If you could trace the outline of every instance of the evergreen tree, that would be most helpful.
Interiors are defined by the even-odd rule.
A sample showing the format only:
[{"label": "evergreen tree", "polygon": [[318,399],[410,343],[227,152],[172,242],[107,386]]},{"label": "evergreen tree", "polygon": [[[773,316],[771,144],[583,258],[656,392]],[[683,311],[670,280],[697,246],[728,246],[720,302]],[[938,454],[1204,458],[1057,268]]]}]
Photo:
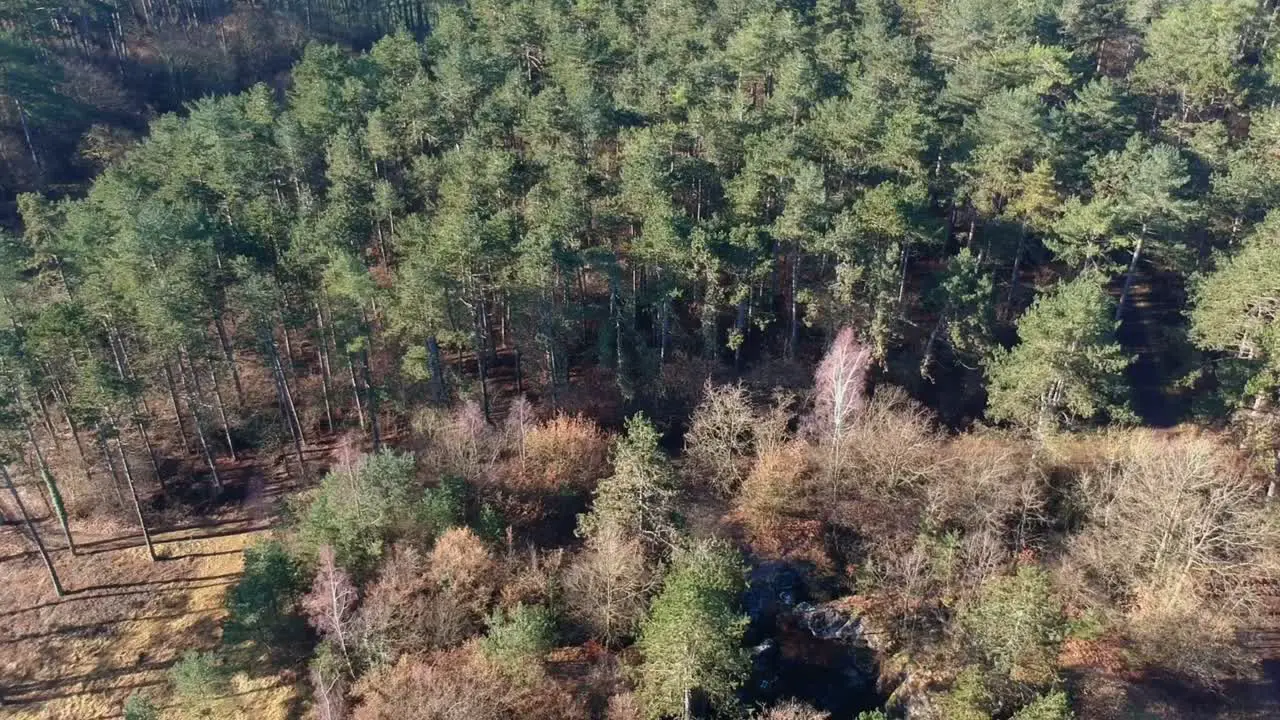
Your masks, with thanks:
[{"label": "evergreen tree", "polygon": [[1107,414],[1114,419],[1127,418],[1123,372],[1130,362],[1114,339],[1116,323],[1111,317],[1113,305],[1095,275],[1084,275],[1044,293],[1018,321],[1019,343],[1010,350],[996,351],[985,368],[990,383],[987,414],[991,419],[1010,421],[1043,434],[1068,421],[1088,421]]}]

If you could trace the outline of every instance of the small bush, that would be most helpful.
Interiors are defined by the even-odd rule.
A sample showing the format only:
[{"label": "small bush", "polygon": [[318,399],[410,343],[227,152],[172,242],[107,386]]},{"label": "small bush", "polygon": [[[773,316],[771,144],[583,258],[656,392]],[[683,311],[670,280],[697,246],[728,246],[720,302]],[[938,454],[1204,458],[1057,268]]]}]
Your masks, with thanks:
[{"label": "small bush", "polygon": [[361,678],[355,689],[360,700],[352,720],[505,720],[509,718],[537,718],[541,720],[586,720],[592,716],[587,710],[584,697],[545,675],[536,683],[518,682],[468,647],[443,653],[402,658],[397,664],[377,669]]},{"label": "small bush", "polygon": [[686,472],[693,480],[707,483],[724,495],[732,494],[745,477],[751,464],[756,417],[745,389],[742,385],[715,386],[708,382],[704,390],[704,398],[692,415],[689,431],[685,437]]},{"label": "small bush", "polygon": [[586,549],[575,558],[567,573],[565,582],[570,615],[594,637],[607,645],[614,645],[633,636],[647,610],[649,596],[655,584],[655,573],[646,557],[643,545],[638,539],[626,537],[618,530],[606,530],[588,542]]},{"label": "small bush", "polygon": [[497,566],[484,542],[469,528],[453,528],[440,537],[431,552],[427,574],[431,581],[441,589],[452,593],[462,605],[482,614],[493,594],[497,578]]},{"label": "small bush", "polygon": [[373,570],[386,544],[399,535],[413,530],[417,526],[420,492],[414,485],[414,460],[412,456],[382,451],[328,472],[300,514],[299,536],[305,547],[314,550],[324,545],[332,546],[340,566],[358,577],[364,577]]},{"label": "small bush", "polygon": [[258,543],[244,551],[244,570],[239,582],[228,592],[226,602],[228,617],[224,625],[224,641],[230,644],[254,642],[268,649],[281,650],[301,638],[304,630],[304,621],[296,612],[298,601],[311,585],[307,575],[299,564],[278,541],[271,540]]},{"label": "small bush", "polygon": [[738,500],[739,507],[750,525],[758,531],[768,526],[791,510],[804,491],[804,482],[809,470],[808,448],[800,441],[768,448],[760,453],[742,485]]},{"label": "small bush", "polygon": [[406,654],[445,649],[458,645],[479,629],[479,614],[472,608],[465,606],[456,593],[438,587],[428,574],[428,559],[413,547],[396,547],[383,564],[376,578],[367,589],[353,627],[354,644],[363,662],[375,667],[392,663]]},{"label": "small bush", "polygon": [[1015,713],[1012,720],[1072,720],[1074,716],[1065,693],[1061,691],[1055,691],[1038,697]]},{"label": "small bush", "polygon": [[124,705],[123,712],[124,720],[159,720],[159,710],[149,697],[135,692],[129,696]]},{"label": "small bush", "polygon": [[528,677],[536,673],[544,656],[555,644],[555,623],[550,612],[545,607],[520,604],[508,613],[497,609],[487,620],[488,632],[481,646],[485,655],[511,676]]},{"label": "small bush", "polygon": [[1065,626],[1060,605],[1054,596],[1049,574],[1037,566],[1024,565],[1012,576],[997,577],[984,585],[976,599],[961,611],[960,622],[972,647],[992,670],[1017,682],[1035,685],[1048,683],[1055,675],[1055,662]]},{"label": "small bush", "polygon": [[451,528],[464,524],[465,518],[467,487],[465,481],[456,477],[445,477],[437,487],[428,489],[424,492],[417,511],[417,518],[420,534],[428,539],[435,539]]},{"label": "small bush", "polygon": [[202,708],[227,691],[228,677],[216,653],[190,650],[169,670],[169,677],[174,693],[184,705],[196,708]]},{"label": "small bush", "polygon": [[520,475],[522,487],[546,492],[565,491],[586,492],[593,488],[598,480],[608,473],[608,439],[595,423],[587,419],[574,416],[559,415],[548,422],[535,426],[524,435]]},{"label": "small bush", "polygon": [[830,715],[805,704],[795,701],[787,701],[751,716],[753,720],[828,720]]},{"label": "small bush", "polygon": [[949,691],[942,696],[939,703],[943,716],[949,720],[990,720],[994,701],[986,685],[982,671],[978,668],[970,666],[962,670],[953,682]]}]

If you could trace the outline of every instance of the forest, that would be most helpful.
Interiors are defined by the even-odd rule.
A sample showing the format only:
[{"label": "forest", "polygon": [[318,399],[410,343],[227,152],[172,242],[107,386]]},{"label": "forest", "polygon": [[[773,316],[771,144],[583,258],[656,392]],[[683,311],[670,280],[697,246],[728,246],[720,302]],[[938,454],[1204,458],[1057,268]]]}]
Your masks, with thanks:
[{"label": "forest", "polygon": [[1266,718],[1280,713],[1280,286],[1280,2],[1256,0],[83,0],[54,5],[5,0],[0,3],[0,467],[0,717],[405,719],[1085,720],[1091,718]]}]

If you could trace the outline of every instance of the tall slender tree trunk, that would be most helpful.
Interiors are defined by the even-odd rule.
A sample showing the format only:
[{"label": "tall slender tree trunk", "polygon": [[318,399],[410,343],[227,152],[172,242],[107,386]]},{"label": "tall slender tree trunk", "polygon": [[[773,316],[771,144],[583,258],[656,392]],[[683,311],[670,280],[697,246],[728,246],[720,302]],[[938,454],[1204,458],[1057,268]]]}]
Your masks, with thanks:
[{"label": "tall slender tree trunk", "polygon": [[92,470],[87,458],[82,441],[79,435],[78,430],[68,410],[70,402],[68,397],[60,382],[55,377],[54,382],[55,394],[58,398],[58,404],[75,445],[77,456],[87,482],[92,485]]},{"label": "tall slender tree trunk", "polygon": [[48,552],[42,541],[20,496],[5,465],[0,462],[0,473],[17,507],[26,528],[46,568],[57,597],[62,597],[65,593]]},{"label": "tall slender tree trunk", "polygon": [[362,432],[366,430],[366,420],[363,405],[361,398],[361,391],[354,364],[351,353],[346,353],[346,362],[351,385],[353,392],[353,399],[358,418],[360,428]]},{"label": "tall slender tree trunk", "polygon": [[[187,394],[187,400],[193,416],[195,430],[200,447],[211,473],[211,483],[215,493],[220,493],[222,489],[222,483],[217,471],[216,463],[208,442],[201,416],[199,399],[194,396],[191,386],[186,383],[184,379],[183,385]],[[185,348],[179,352],[179,369],[184,378],[186,374],[182,358],[187,355]]]},{"label": "tall slender tree trunk", "polygon": [[238,460],[230,429],[224,401],[220,386],[220,382],[212,363],[209,364],[209,373],[213,388],[216,405],[224,431],[224,435],[227,442],[229,453],[233,462]]},{"label": "tall slender tree trunk", "polygon": [[13,101],[17,111],[26,144],[33,162],[37,169],[41,168],[41,163],[35,147],[29,125],[27,119],[27,114],[20,101],[15,97]]},{"label": "tall slender tree trunk", "polygon": [[284,374],[273,332],[268,328],[264,328],[261,333],[261,341],[267,354],[277,395],[278,404],[282,417],[285,421],[292,438],[301,478],[305,479],[307,475],[302,443],[303,439],[300,426]]},{"label": "tall slender tree trunk", "polygon": [[319,335],[316,347],[317,361],[321,370],[322,392],[327,428],[331,434],[334,430],[334,423],[331,399],[331,371],[329,366],[328,347],[327,337],[323,314],[317,302],[316,306],[316,316]]},{"label": "tall slender tree trunk", "polygon": [[120,482],[117,470],[110,452],[108,443],[106,442],[105,433],[100,422],[95,433],[98,440],[99,449],[108,468],[112,489],[116,496],[121,509],[125,508],[126,504],[123,493],[120,488]]},{"label": "tall slender tree trunk", "polygon": [[797,247],[792,259],[790,277],[789,302],[789,316],[790,328],[786,354],[788,359],[793,359],[797,351],[799,335],[798,316],[798,278],[800,258],[800,253]]},{"label": "tall slender tree trunk", "polygon": [[191,451],[190,443],[184,427],[176,387],[172,373],[167,361],[164,366],[164,373],[171,400],[174,416],[178,431],[183,447],[184,455],[189,455]]},{"label": "tall slender tree trunk", "polygon": [[1005,308],[1005,313],[1011,313],[1013,308],[1014,295],[1017,288],[1026,233],[1025,228],[1020,230],[1018,242],[1016,246],[1014,261],[1010,278],[1010,286],[1006,297]]},{"label": "tall slender tree trunk", "polygon": [[426,346],[433,398],[436,403],[444,404],[447,395],[447,389],[444,376],[444,371],[438,339],[433,333],[426,340]]},{"label": "tall slender tree trunk", "polygon": [[1121,292],[1117,305],[1115,316],[1116,322],[1121,321],[1136,273],[1136,269],[1142,252],[1145,237],[1145,224],[1143,230],[1143,235],[1139,237],[1131,256],[1131,260],[1128,266]]},{"label": "tall slender tree trunk", "polygon": [[138,496],[135,481],[127,455],[119,436],[117,434],[116,443],[116,448],[123,467],[125,476],[135,512],[140,525],[149,559],[154,562],[156,557],[150,533],[144,517]]},{"label": "tall slender tree trunk", "polygon": [[239,405],[243,407],[246,403],[246,398],[238,365],[238,359],[234,348],[231,344],[221,314],[215,314],[215,327],[222,353],[230,368]]},{"label": "tall slender tree trunk", "polygon": [[40,415],[42,423],[53,440],[56,448],[61,449],[60,439],[55,426],[52,421],[46,402],[43,397],[42,393],[35,389],[33,384],[33,393]]},{"label": "tall slender tree trunk", "polygon": [[136,400],[134,400],[132,406],[132,418],[135,428],[143,442],[148,454],[149,461],[162,492],[167,496],[168,492],[167,483],[161,471],[155,450],[147,432],[145,426],[139,416]]},{"label": "tall slender tree trunk", "polygon": [[361,362],[362,378],[366,390],[372,440],[374,452],[381,448],[381,431],[379,419],[379,402],[376,391],[373,385],[369,354],[367,350],[361,350]]},{"label": "tall slender tree trunk", "polygon": [[30,422],[24,419],[23,423],[26,433],[35,453],[41,475],[46,487],[53,510],[62,528],[67,545],[73,556],[78,554],[69,526],[69,522],[64,501],[46,461]]}]

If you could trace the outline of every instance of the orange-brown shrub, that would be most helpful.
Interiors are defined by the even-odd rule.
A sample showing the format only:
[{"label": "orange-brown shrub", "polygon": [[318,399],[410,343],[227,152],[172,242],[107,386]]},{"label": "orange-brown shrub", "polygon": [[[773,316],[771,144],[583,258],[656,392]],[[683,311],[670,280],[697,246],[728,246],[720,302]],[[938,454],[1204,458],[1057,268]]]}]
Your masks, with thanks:
[{"label": "orange-brown shrub", "polygon": [[427,558],[415,548],[397,546],[384,562],[377,577],[367,590],[354,624],[354,638],[358,651],[365,660],[374,665],[393,662],[403,654],[443,649],[458,645],[480,629],[480,614],[473,608],[464,607],[457,594],[438,587],[429,576]]},{"label": "orange-brown shrub", "polygon": [[584,492],[593,488],[598,480],[608,474],[608,438],[595,423],[582,417],[560,414],[548,421],[532,428],[525,433],[518,455],[519,468],[518,481],[521,488],[550,492],[566,489]]},{"label": "orange-brown shrub", "polygon": [[539,552],[531,547],[526,561],[522,561],[524,554],[516,553],[509,559],[498,601],[502,608],[509,610],[520,604],[531,606],[535,605],[552,606],[558,601],[565,560],[563,550],[558,549],[546,552]]},{"label": "orange-brown shrub", "polygon": [[453,528],[443,534],[437,541],[431,552],[427,575],[431,582],[455,595],[461,604],[480,613],[484,612],[493,594],[497,579],[498,567],[482,540],[470,528]]},{"label": "orange-brown shrub", "polygon": [[810,469],[809,447],[800,440],[788,443],[762,448],[743,483],[738,496],[738,507],[747,521],[754,525],[767,524],[794,510],[804,491],[805,481]]},{"label": "orange-brown shrub", "polygon": [[470,646],[459,650],[402,658],[398,663],[370,672],[356,684],[355,695],[359,702],[352,720],[498,720],[508,718],[538,718],[542,720],[585,720],[590,716],[582,702],[562,684],[547,676],[537,683],[520,684],[510,681]]}]

